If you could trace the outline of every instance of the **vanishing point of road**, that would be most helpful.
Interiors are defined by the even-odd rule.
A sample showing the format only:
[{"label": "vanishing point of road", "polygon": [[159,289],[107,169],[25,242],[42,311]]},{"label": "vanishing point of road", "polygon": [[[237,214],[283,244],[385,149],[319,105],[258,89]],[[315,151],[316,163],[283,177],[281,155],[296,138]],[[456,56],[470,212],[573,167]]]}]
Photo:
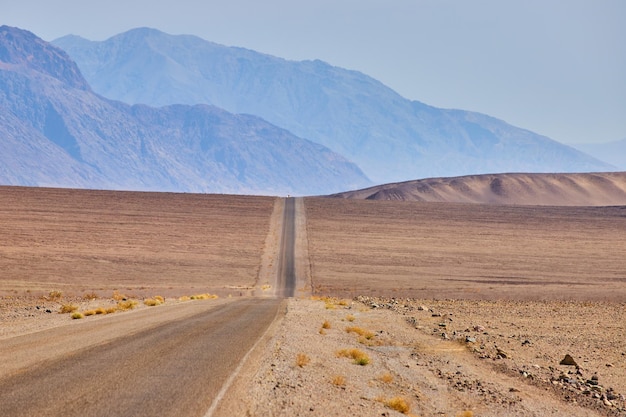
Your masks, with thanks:
[{"label": "vanishing point of road", "polygon": [[209,416],[234,371],[279,314],[284,298],[293,296],[295,285],[294,259],[295,201],[289,197],[285,202],[280,251],[277,298],[250,298],[229,302],[208,303],[204,302],[187,303],[116,315],[98,321],[82,322],[7,339],[0,341],[0,413],[1,417],[48,416],[84,416],[97,417],[129,415],[136,416]]}]

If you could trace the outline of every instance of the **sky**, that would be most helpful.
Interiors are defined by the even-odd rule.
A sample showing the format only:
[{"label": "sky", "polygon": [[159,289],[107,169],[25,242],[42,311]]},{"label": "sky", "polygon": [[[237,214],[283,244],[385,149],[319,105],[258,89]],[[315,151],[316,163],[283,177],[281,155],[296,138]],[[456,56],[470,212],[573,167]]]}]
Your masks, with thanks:
[{"label": "sky", "polygon": [[0,0],[0,23],[28,30],[49,41],[70,33],[92,40],[102,40],[135,27],[150,27],[172,34],[190,34],[225,45],[242,47],[292,60],[320,59],[333,65],[362,72],[377,79],[407,98],[438,107],[479,111],[567,144],[607,142],[626,139],[626,0],[245,0]]}]

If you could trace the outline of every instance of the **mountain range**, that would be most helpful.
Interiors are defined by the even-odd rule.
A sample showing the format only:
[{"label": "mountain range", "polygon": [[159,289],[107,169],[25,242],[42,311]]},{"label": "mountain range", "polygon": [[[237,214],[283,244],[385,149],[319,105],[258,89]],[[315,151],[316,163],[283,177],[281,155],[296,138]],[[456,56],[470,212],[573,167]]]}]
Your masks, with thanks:
[{"label": "mountain range", "polygon": [[626,137],[625,139],[610,142],[598,143],[589,143],[572,145],[576,148],[596,158],[609,163],[615,166],[621,170],[626,170]]},{"label": "mountain range", "polygon": [[217,107],[205,104],[185,105],[175,104],[157,108],[141,104],[131,105],[109,99],[95,93],[77,66],[65,52],[25,30],[4,26],[0,30],[0,183],[8,185],[55,186],[65,187],[251,194],[305,194],[334,192],[372,184],[356,165],[323,146],[301,138],[256,116],[230,113]]},{"label": "mountain range", "polygon": [[609,171],[615,167],[548,138],[486,115],[468,111],[436,108],[420,102],[408,100],[376,80],[362,73],[335,67],[321,61],[291,61],[241,48],[223,46],[189,35],[169,35],[154,29],[139,28],[96,42],[70,35],[53,41],[73,58],[95,91],[104,96],[132,104],[142,103],[156,106],[204,103],[214,105],[234,113],[254,114],[297,135],[327,147],[356,163],[370,179],[377,183],[411,180],[418,178],[499,172],[576,172]]}]

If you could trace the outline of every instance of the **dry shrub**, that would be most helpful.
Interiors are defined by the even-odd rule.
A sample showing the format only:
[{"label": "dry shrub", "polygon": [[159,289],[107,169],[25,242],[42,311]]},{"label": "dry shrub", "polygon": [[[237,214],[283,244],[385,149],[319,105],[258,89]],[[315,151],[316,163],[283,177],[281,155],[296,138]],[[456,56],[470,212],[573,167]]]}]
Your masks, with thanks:
[{"label": "dry shrub", "polygon": [[350,314],[346,316],[346,320],[350,322],[353,322],[355,320],[355,316],[354,316]]},{"label": "dry shrub", "polygon": [[79,308],[77,305],[71,304],[63,304],[60,308],[59,313],[62,314],[71,313],[75,312]]},{"label": "dry shrub", "polygon": [[344,376],[340,375],[337,375],[332,378],[331,383],[336,386],[345,386],[346,382],[346,378]]},{"label": "dry shrub", "polygon": [[153,298],[161,303],[161,304],[165,302],[165,300],[163,296],[157,295],[158,296],[154,296]]},{"label": "dry shrub", "polygon": [[191,298],[188,296],[181,296],[180,298],[179,296],[179,301],[189,301]]},{"label": "dry shrub", "polygon": [[84,318],[84,315],[82,313],[75,311],[77,312],[73,312],[71,316],[72,319],[80,319]]},{"label": "dry shrub", "polygon": [[99,308],[95,309],[95,314],[99,315],[103,314],[107,314],[106,308],[105,310],[103,307],[97,307]]},{"label": "dry shrub", "polygon": [[401,413],[406,414],[410,411],[410,406],[406,400],[402,397],[397,396],[384,401],[385,406],[386,406],[392,409]]},{"label": "dry shrub", "polygon": [[96,314],[96,310],[87,310],[83,312],[84,316],[91,316]]},{"label": "dry shrub", "polygon": [[310,357],[307,355],[303,353],[298,353],[296,357],[296,365],[299,367],[303,367],[308,364],[310,363]]},{"label": "dry shrub", "polygon": [[326,335],[326,332],[324,328],[320,328],[319,330],[319,334],[322,335]]},{"label": "dry shrub", "polygon": [[110,307],[106,309],[106,314],[110,314],[114,313],[118,311],[118,308],[115,306],[111,307]]},{"label": "dry shrub", "polygon": [[336,354],[337,357],[344,357],[353,359],[354,363],[358,365],[364,366],[370,363],[370,359],[368,355],[364,352],[359,349],[352,348],[354,349],[345,349],[339,350]]},{"label": "dry shrub", "polygon": [[327,320],[325,320],[322,325],[322,328],[325,329],[330,329],[331,327],[331,323]]},{"label": "dry shrub", "polygon": [[456,417],[473,417],[473,411],[470,410],[467,410],[457,413]]}]

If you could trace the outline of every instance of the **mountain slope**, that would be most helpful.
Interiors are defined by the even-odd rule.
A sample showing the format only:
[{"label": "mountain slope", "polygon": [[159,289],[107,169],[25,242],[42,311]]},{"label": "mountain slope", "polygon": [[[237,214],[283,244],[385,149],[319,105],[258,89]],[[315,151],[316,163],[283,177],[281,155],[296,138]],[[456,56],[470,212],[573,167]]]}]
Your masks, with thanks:
[{"label": "mountain slope", "polygon": [[465,111],[440,109],[405,99],[379,82],[361,73],[334,67],[320,61],[293,62],[240,48],[226,47],[191,36],[173,36],[151,29],[142,28],[129,31],[102,42],[93,42],[74,36],[57,39],[54,43],[67,51],[75,60],[96,91],[105,96],[130,103],[144,103],[152,105],[210,103],[232,112],[255,114],[298,135],[327,146],[358,164],[371,179],[379,183],[436,176],[445,176],[491,172],[566,172],[607,171],[615,168],[571,148],[534,133],[511,126],[504,122],[484,115]]},{"label": "mountain slope", "polygon": [[304,194],[343,190],[350,184],[368,185],[369,181],[355,165],[320,145],[302,139],[255,116],[233,114],[209,105],[182,106],[174,105],[156,109],[143,105],[132,106],[103,98],[92,91],[76,66],[63,51],[45,42],[29,32],[4,26],[0,30],[0,183],[8,185],[34,185],[93,188],[224,193],[276,194]]},{"label": "mountain slope", "polygon": [[575,144],[574,147],[594,157],[602,160],[614,165],[619,168],[626,170],[626,138],[621,140],[611,142],[601,143]]},{"label": "mountain slope", "polygon": [[626,205],[626,172],[604,173],[526,174],[494,174],[446,178],[434,178],[372,187],[366,189],[336,194],[331,197],[354,199],[389,200],[436,202],[525,205],[582,206]]}]

